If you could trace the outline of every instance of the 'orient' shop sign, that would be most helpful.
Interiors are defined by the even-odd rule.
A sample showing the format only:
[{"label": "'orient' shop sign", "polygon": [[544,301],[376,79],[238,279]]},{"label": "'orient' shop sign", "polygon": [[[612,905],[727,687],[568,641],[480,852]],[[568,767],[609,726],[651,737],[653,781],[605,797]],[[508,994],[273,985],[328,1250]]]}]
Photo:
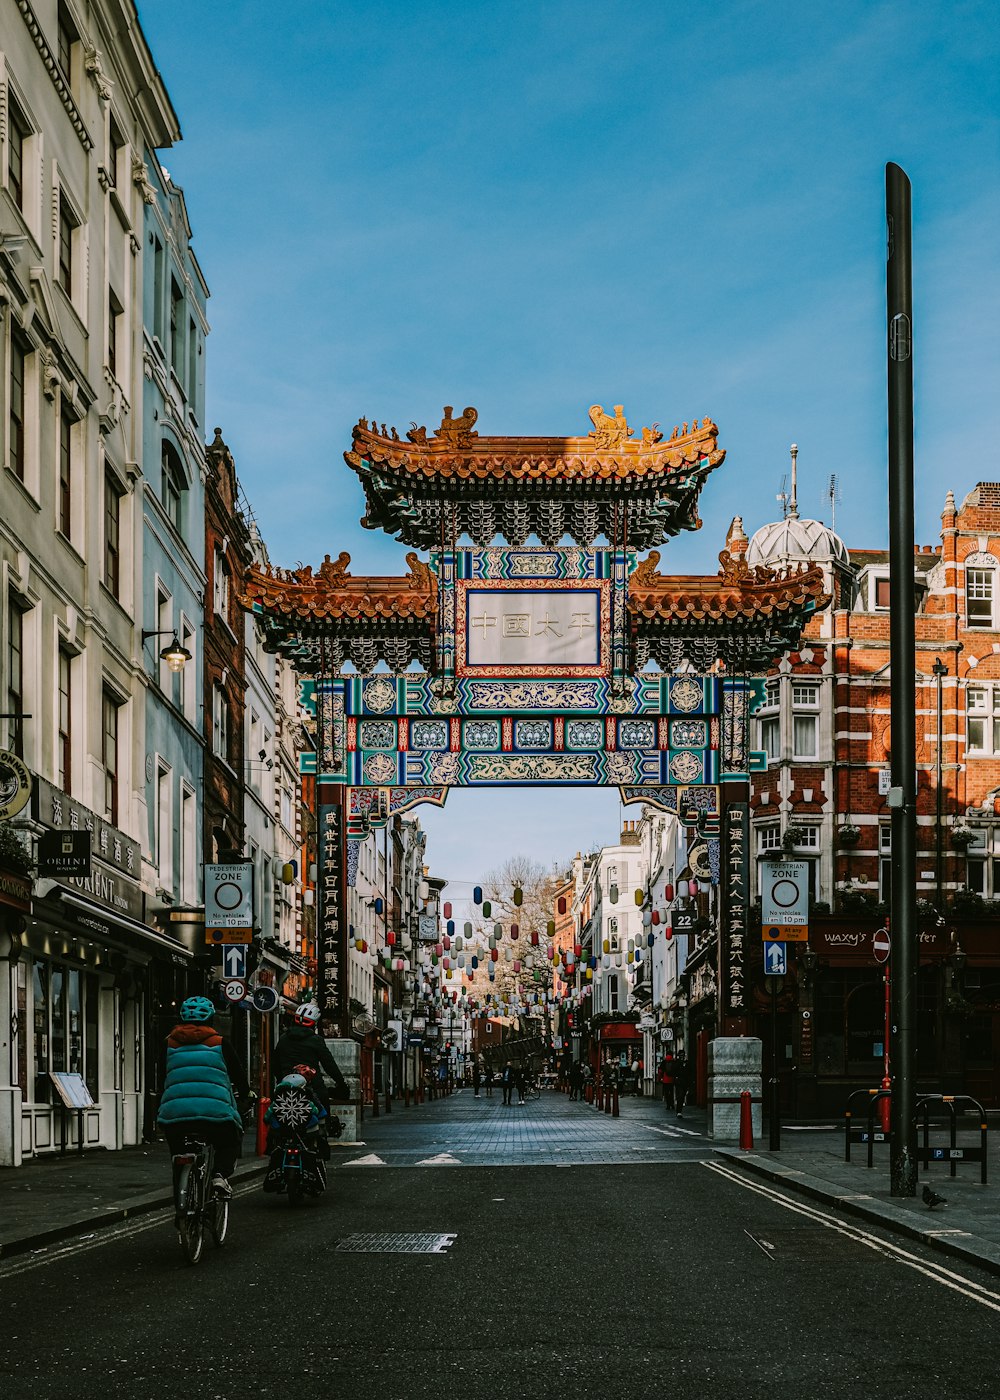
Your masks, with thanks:
[{"label": "'orient' shop sign", "polygon": [[[43,826],[59,830],[90,832],[92,855],[108,866],[133,880],[139,880],[141,876],[141,854],[139,844],[41,777],[36,779],[32,805],[32,814]],[[81,884],[81,888],[87,889],[87,884]]]},{"label": "'orient' shop sign", "polygon": [[723,877],[724,903],[723,932],[725,955],[724,990],[726,1007],[730,1013],[741,1014],[747,1009],[745,963],[748,914],[748,887],[749,808],[746,802],[728,804],[725,812],[724,831],[725,855]]},{"label": "'orient' shop sign", "polygon": [[143,914],[142,891],[138,884],[96,861],[92,865],[92,874],[86,878],[72,878],[67,882],[82,893],[106,906],[111,910],[142,921]]}]

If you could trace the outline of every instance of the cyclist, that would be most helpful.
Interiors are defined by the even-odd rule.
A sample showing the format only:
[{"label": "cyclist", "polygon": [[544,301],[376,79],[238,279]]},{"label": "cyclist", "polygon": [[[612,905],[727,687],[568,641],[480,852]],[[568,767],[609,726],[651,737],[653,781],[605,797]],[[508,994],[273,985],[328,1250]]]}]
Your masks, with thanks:
[{"label": "cyclist", "polygon": [[180,1007],[180,1021],[166,1039],[160,1082],[163,1086],[157,1111],[172,1157],[182,1151],[185,1138],[197,1138],[213,1146],[215,1157],[213,1188],[229,1193],[229,1178],[234,1170],[244,1131],[240,1104],[247,1104],[251,1096],[246,1073],[234,1048],[211,1023],[217,1010],[208,998],[197,996],[187,998]]},{"label": "cyclist", "polygon": [[271,1069],[276,1082],[305,1064],[317,1071],[316,1077],[310,1084],[311,1091],[328,1112],[330,1105],[326,1087],[318,1071],[322,1069],[333,1080],[335,1097],[346,1100],[350,1097],[348,1087],[336,1062],[323,1039],[318,1035],[316,1029],[321,1015],[319,1007],[314,1002],[298,1006],[293,1018],[294,1024],[282,1034],[274,1047],[271,1058]]}]

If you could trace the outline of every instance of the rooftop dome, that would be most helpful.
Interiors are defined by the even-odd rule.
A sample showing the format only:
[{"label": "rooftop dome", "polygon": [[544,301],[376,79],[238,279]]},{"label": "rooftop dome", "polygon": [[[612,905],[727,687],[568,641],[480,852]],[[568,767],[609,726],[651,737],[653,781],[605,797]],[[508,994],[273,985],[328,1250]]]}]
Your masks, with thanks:
[{"label": "rooftop dome", "polygon": [[768,524],[756,531],[749,543],[746,558],[750,566],[796,561],[849,563],[848,551],[840,537],[830,528],[819,521],[788,516],[785,520]]},{"label": "rooftop dome", "polygon": [[797,464],[798,446],[793,443],[790,448],[791,464],[791,495],[784,494],[784,484],[778,499],[787,505],[787,515],[783,520],[765,525],[754,534],[747,549],[746,558],[748,566],[771,565],[803,561],[849,564],[849,554],[843,542],[832,529],[819,521],[799,518],[797,495]]}]

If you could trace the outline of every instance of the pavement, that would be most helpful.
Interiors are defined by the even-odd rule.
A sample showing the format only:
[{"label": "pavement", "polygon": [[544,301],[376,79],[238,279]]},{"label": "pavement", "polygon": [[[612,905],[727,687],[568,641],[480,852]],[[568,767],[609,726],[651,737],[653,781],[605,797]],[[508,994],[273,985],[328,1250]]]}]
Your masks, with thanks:
[{"label": "pavement", "polygon": [[[848,1214],[1000,1275],[1000,1133],[991,1134],[987,1185],[980,1185],[978,1164],[958,1164],[953,1178],[945,1161],[920,1172],[916,1199],[891,1197],[887,1145],[876,1145],[874,1169],[866,1168],[866,1146],[855,1143],[850,1164],[844,1160],[843,1129],[829,1122],[783,1125],[781,1150],[773,1152],[758,1144],[752,1152],[716,1143],[707,1136],[705,1111],[688,1107],[680,1120],[655,1099],[621,1098],[619,1118],[549,1089],[523,1107],[503,1105],[499,1091],[476,1100],[469,1088],[449,1096],[365,1119],[363,1143],[334,1143],[333,1167],[563,1167],[677,1164],[723,1158],[744,1169]],[[0,1258],[44,1249],[58,1241],[83,1236],[164,1208],[171,1203],[168,1160],[165,1143],[145,1147],[38,1159],[0,1173]],[[248,1134],[233,1184],[260,1177],[266,1160],[255,1156],[253,1134]],[[927,1182],[946,1202],[930,1211],[919,1194]],[[978,1134],[959,1136],[960,1145],[978,1144]],[[942,1130],[931,1141],[947,1143]]]}]

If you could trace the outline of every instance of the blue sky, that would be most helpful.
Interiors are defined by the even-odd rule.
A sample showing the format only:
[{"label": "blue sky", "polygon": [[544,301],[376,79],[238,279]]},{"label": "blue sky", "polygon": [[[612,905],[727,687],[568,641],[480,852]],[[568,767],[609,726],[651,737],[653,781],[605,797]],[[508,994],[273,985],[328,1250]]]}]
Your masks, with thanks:
[{"label": "blue sky", "polygon": [[[713,416],[729,456],[702,494],[703,529],[669,545],[670,569],[713,573],[730,516],[742,513],[749,532],[772,517],[791,442],[798,442],[801,513],[830,519],[822,494],[832,472],[840,479],[837,528],[855,547],[886,540],[884,316],[884,161],[898,160],[914,183],[917,540],[936,540],[944,494],[1000,475],[1000,327],[996,230],[1000,227],[1000,31],[989,3],[700,3],[519,0],[275,5],[271,1],[139,0],[140,17],[180,118],[185,139],[162,159],[186,194],[197,250],[210,287],[209,426],[221,425],[276,562],[314,561],[347,548],[356,572],[403,572],[403,547],[358,527],[364,499],[341,459],[357,417],[437,425],[443,403],[477,406],[482,433],[586,433],[588,404],[622,402],[633,425]],[[531,794],[539,858],[554,859],[616,823],[611,793],[568,803]],[[518,795],[490,804],[491,836],[480,839],[455,817],[428,815],[436,869],[458,860],[472,877],[525,810]]]}]

